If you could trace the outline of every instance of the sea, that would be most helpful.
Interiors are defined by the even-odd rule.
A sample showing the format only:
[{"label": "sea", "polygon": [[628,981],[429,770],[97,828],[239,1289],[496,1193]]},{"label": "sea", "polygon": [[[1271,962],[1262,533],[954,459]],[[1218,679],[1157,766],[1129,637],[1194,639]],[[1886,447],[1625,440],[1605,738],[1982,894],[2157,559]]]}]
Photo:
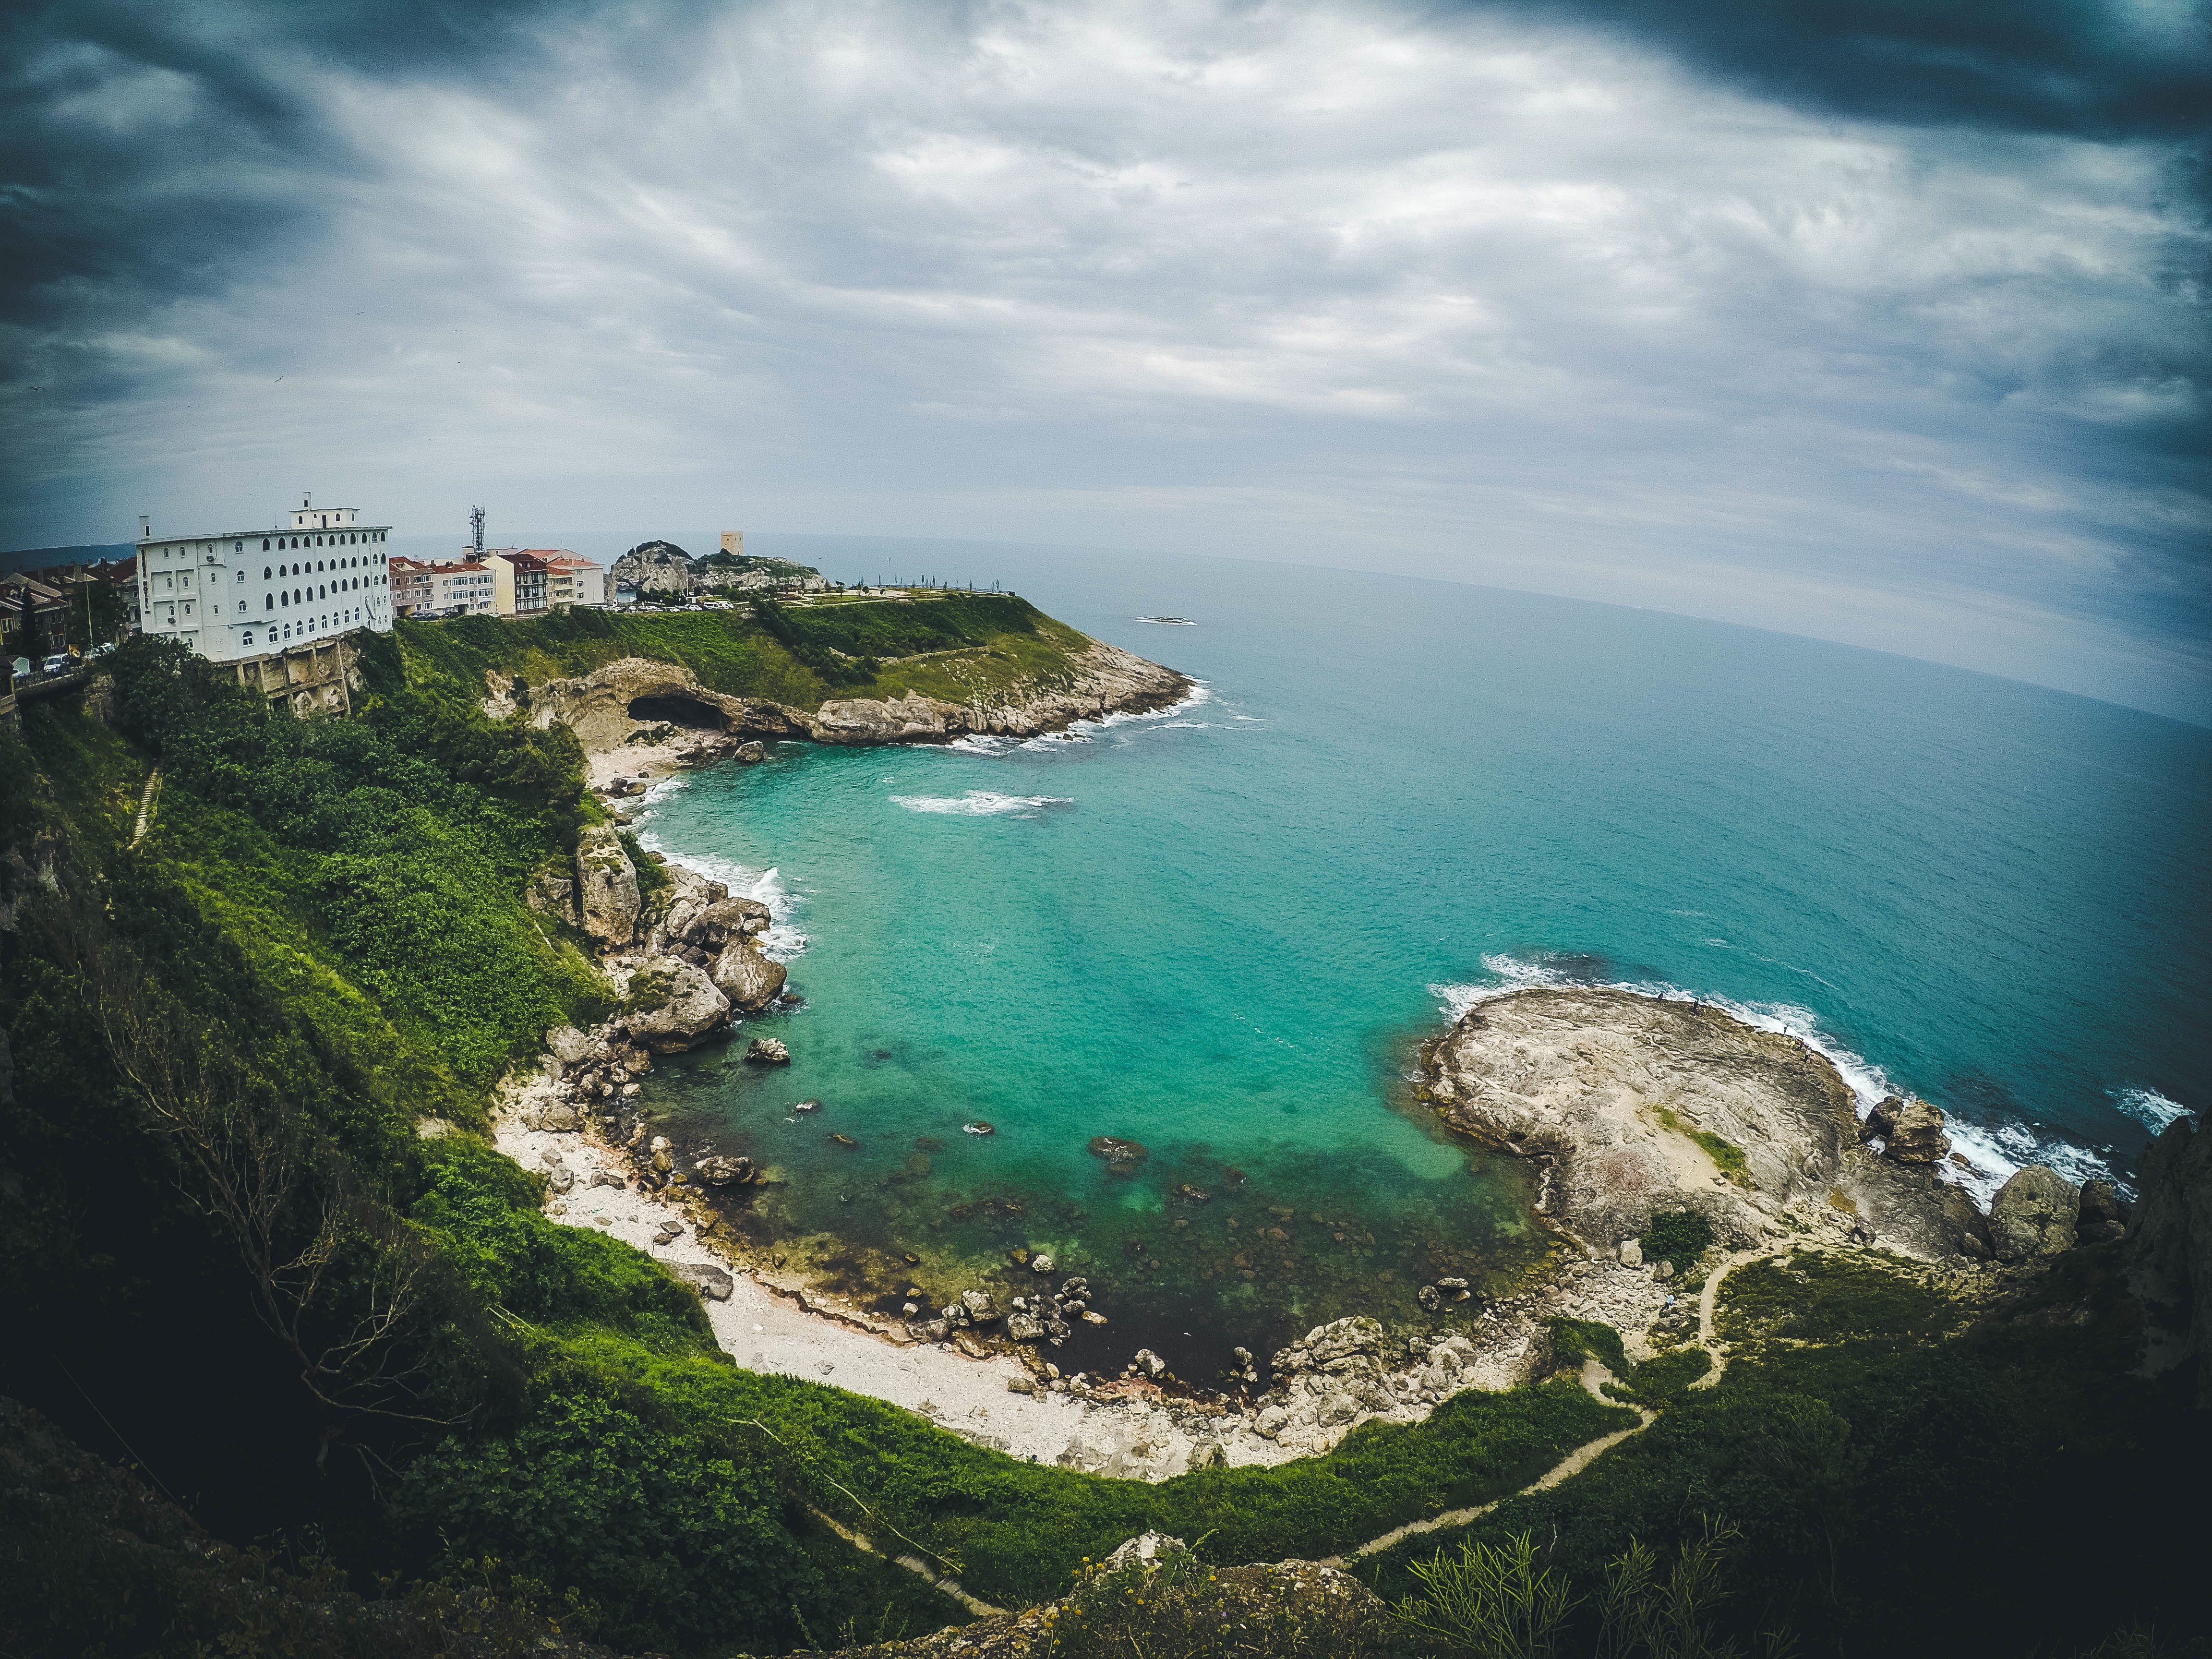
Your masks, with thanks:
[{"label": "sea", "polygon": [[[2100,702],[1899,656],[1668,614],[1467,585],[1238,560],[796,536],[752,539],[841,579],[998,583],[1089,633],[1185,672],[1198,688],[1182,706],[1030,740],[858,750],[783,743],[762,766],[720,765],[660,782],[637,814],[644,843],[770,903],[796,1006],[748,1022],[738,1042],[665,1061],[649,1093],[657,1122],[688,1151],[749,1154],[771,1172],[733,1218],[755,1243],[885,1314],[988,1288],[1000,1305],[1040,1284],[1023,1253],[1089,1279],[1097,1312],[1054,1356],[1065,1370],[1115,1371],[1149,1346],[1183,1379],[1208,1382],[1322,1322],[1354,1313],[1413,1321],[1421,1283],[1465,1277],[1480,1307],[1557,1246],[1531,1216],[1525,1169],[1446,1136],[1411,1094],[1419,1048],[1477,1000],[1529,985],[1601,983],[1701,998],[1828,1053],[1866,1107],[1892,1091],[1936,1102],[1971,1167],[1954,1175],[1983,1199],[2027,1162],[2128,1185],[2157,1132],[2212,1100],[2212,732]],[[747,1063],[743,1039],[773,1034],[791,1048],[787,1068]]]}]

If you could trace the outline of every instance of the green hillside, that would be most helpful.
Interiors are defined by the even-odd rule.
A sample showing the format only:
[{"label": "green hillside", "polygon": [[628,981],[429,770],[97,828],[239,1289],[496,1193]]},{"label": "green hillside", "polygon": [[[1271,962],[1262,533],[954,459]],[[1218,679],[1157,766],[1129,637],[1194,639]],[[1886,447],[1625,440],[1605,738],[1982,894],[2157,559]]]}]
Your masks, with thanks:
[{"label": "green hillside", "polygon": [[484,617],[398,623],[395,631],[410,678],[481,696],[487,675],[532,684],[586,674],[620,658],[637,656],[682,664],[711,690],[810,708],[837,697],[900,697],[911,691],[957,703],[1010,690],[1018,681],[1048,688],[1070,678],[1070,660],[1090,645],[1088,638],[1014,596],[951,593],[905,602],[853,598],[782,605],[754,597],[744,611],[622,611],[577,609],[522,622]]}]

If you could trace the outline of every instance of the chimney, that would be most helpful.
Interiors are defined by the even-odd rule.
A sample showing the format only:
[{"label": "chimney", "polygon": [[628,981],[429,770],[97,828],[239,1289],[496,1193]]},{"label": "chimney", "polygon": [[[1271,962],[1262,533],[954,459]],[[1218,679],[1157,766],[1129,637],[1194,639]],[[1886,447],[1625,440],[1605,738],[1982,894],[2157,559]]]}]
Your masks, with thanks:
[{"label": "chimney", "polygon": [[139,520],[141,528],[140,536],[141,542],[150,538],[150,515],[140,514]]}]

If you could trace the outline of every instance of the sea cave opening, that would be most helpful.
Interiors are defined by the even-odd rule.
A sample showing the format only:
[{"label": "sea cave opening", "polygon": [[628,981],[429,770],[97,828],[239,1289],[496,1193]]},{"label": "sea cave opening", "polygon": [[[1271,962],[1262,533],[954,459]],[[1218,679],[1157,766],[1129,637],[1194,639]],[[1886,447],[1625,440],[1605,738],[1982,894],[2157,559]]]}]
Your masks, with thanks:
[{"label": "sea cave opening", "polygon": [[726,729],[726,720],[721,710],[709,703],[682,695],[656,695],[637,697],[629,702],[627,712],[631,719],[645,722],[670,725],[688,729],[720,732]]}]

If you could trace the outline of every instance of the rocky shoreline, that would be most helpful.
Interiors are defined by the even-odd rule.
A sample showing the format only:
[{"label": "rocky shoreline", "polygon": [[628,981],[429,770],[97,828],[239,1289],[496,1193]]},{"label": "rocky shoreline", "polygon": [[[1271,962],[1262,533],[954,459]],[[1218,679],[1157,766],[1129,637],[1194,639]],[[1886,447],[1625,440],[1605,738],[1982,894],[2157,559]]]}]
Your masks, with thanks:
[{"label": "rocky shoreline", "polygon": [[[1081,720],[1166,710],[1187,700],[1198,687],[1188,676],[1104,642],[1093,640],[1063,677],[1018,684],[1005,695],[957,704],[911,692],[902,697],[831,699],[810,710],[762,698],[734,696],[708,689],[684,665],[643,658],[623,658],[585,676],[551,680],[529,689],[526,713],[534,725],[567,724],[583,746],[594,788],[721,760],[766,758],[762,742],[792,739],[846,746],[951,743],[969,735],[1025,738],[1060,732]],[[489,677],[483,708],[496,719],[525,712],[510,684]]]},{"label": "rocky shoreline", "polygon": [[[749,1213],[775,1172],[653,1133],[640,1099],[657,1055],[727,1038],[745,1018],[785,1005],[785,969],[759,948],[774,920],[767,906],[659,857],[642,873],[617,825],[586,831],[572,868],[538,872],[528,899],[592,941],[623,1003],[599,1030],[553,1031],[540,1068],[509,1079],[500,1144],[546,1176],[551,1212],[628,1237],[697,1285],[733,1355],[769,1370],[799,1354],[808,1373],[907,1406],[988,1444],[1097,1473],[1156,1480],[1208,1465],[1277,1462],[1325,1452],[1362,1422],[1417,1422],[1457,1391],[1505,1389],[1558,1370],[1556,1321],[1600,1321],[1620,1331],[1632,1357],[1650,1358],[1694,1334],[1700,1257],[1796,1241],[1832,1249],[1877,1249],[1954,1295],[2125,1225],[2108,1184],[2077,1189],[2039,1165],[2014,1175],[1985,1215],[1955,1180],[1941,1112],[1922,1100],[1885,1099],[1865,1119],[1834,1065],[1800,1040],[1758,1030],[1708,1006],[1598,988],[1524,989],[1479,1004],[1422,1052],[1418,1096],[1448,1132],[1537,1166],[1536,1221],[1550,1239],[1547,1257],[1513,1295],[1486,1300],[1449,1276],[1419,1287],[1423,1321],[1393,1329],[1364,1315],[1336,1319],[1265,1358],[1237,1350],[1239,1371],[1212,1389],[1177,1379],[1160,1355],[1139,1349],[1115,1375],[1063,1374],[1054,1354],[1080,1322],[1107,1325],[1087,1279],[1023,1249],[1001,1280],[852,1299],[812,1287]],[[675,753],[672,764],[765,758],[751,731],[839,742],[939,742],[972,731],[1023,736],[1113,710],[1170,706],[1193,689],[1184,677],[1103,645],[1100,673],[1090,687],[994,711],[902,703],[827,705],[811,715],[705,691],[686,669],[633,659],[533,693],[533,717],[575,721],[599,774],[640,723],[629,711],[639,699],[692,698],[726,723],[720,734]],[[769,1066],[789,1060],[781,1041],[751,1040],[746,1059]]]}]

